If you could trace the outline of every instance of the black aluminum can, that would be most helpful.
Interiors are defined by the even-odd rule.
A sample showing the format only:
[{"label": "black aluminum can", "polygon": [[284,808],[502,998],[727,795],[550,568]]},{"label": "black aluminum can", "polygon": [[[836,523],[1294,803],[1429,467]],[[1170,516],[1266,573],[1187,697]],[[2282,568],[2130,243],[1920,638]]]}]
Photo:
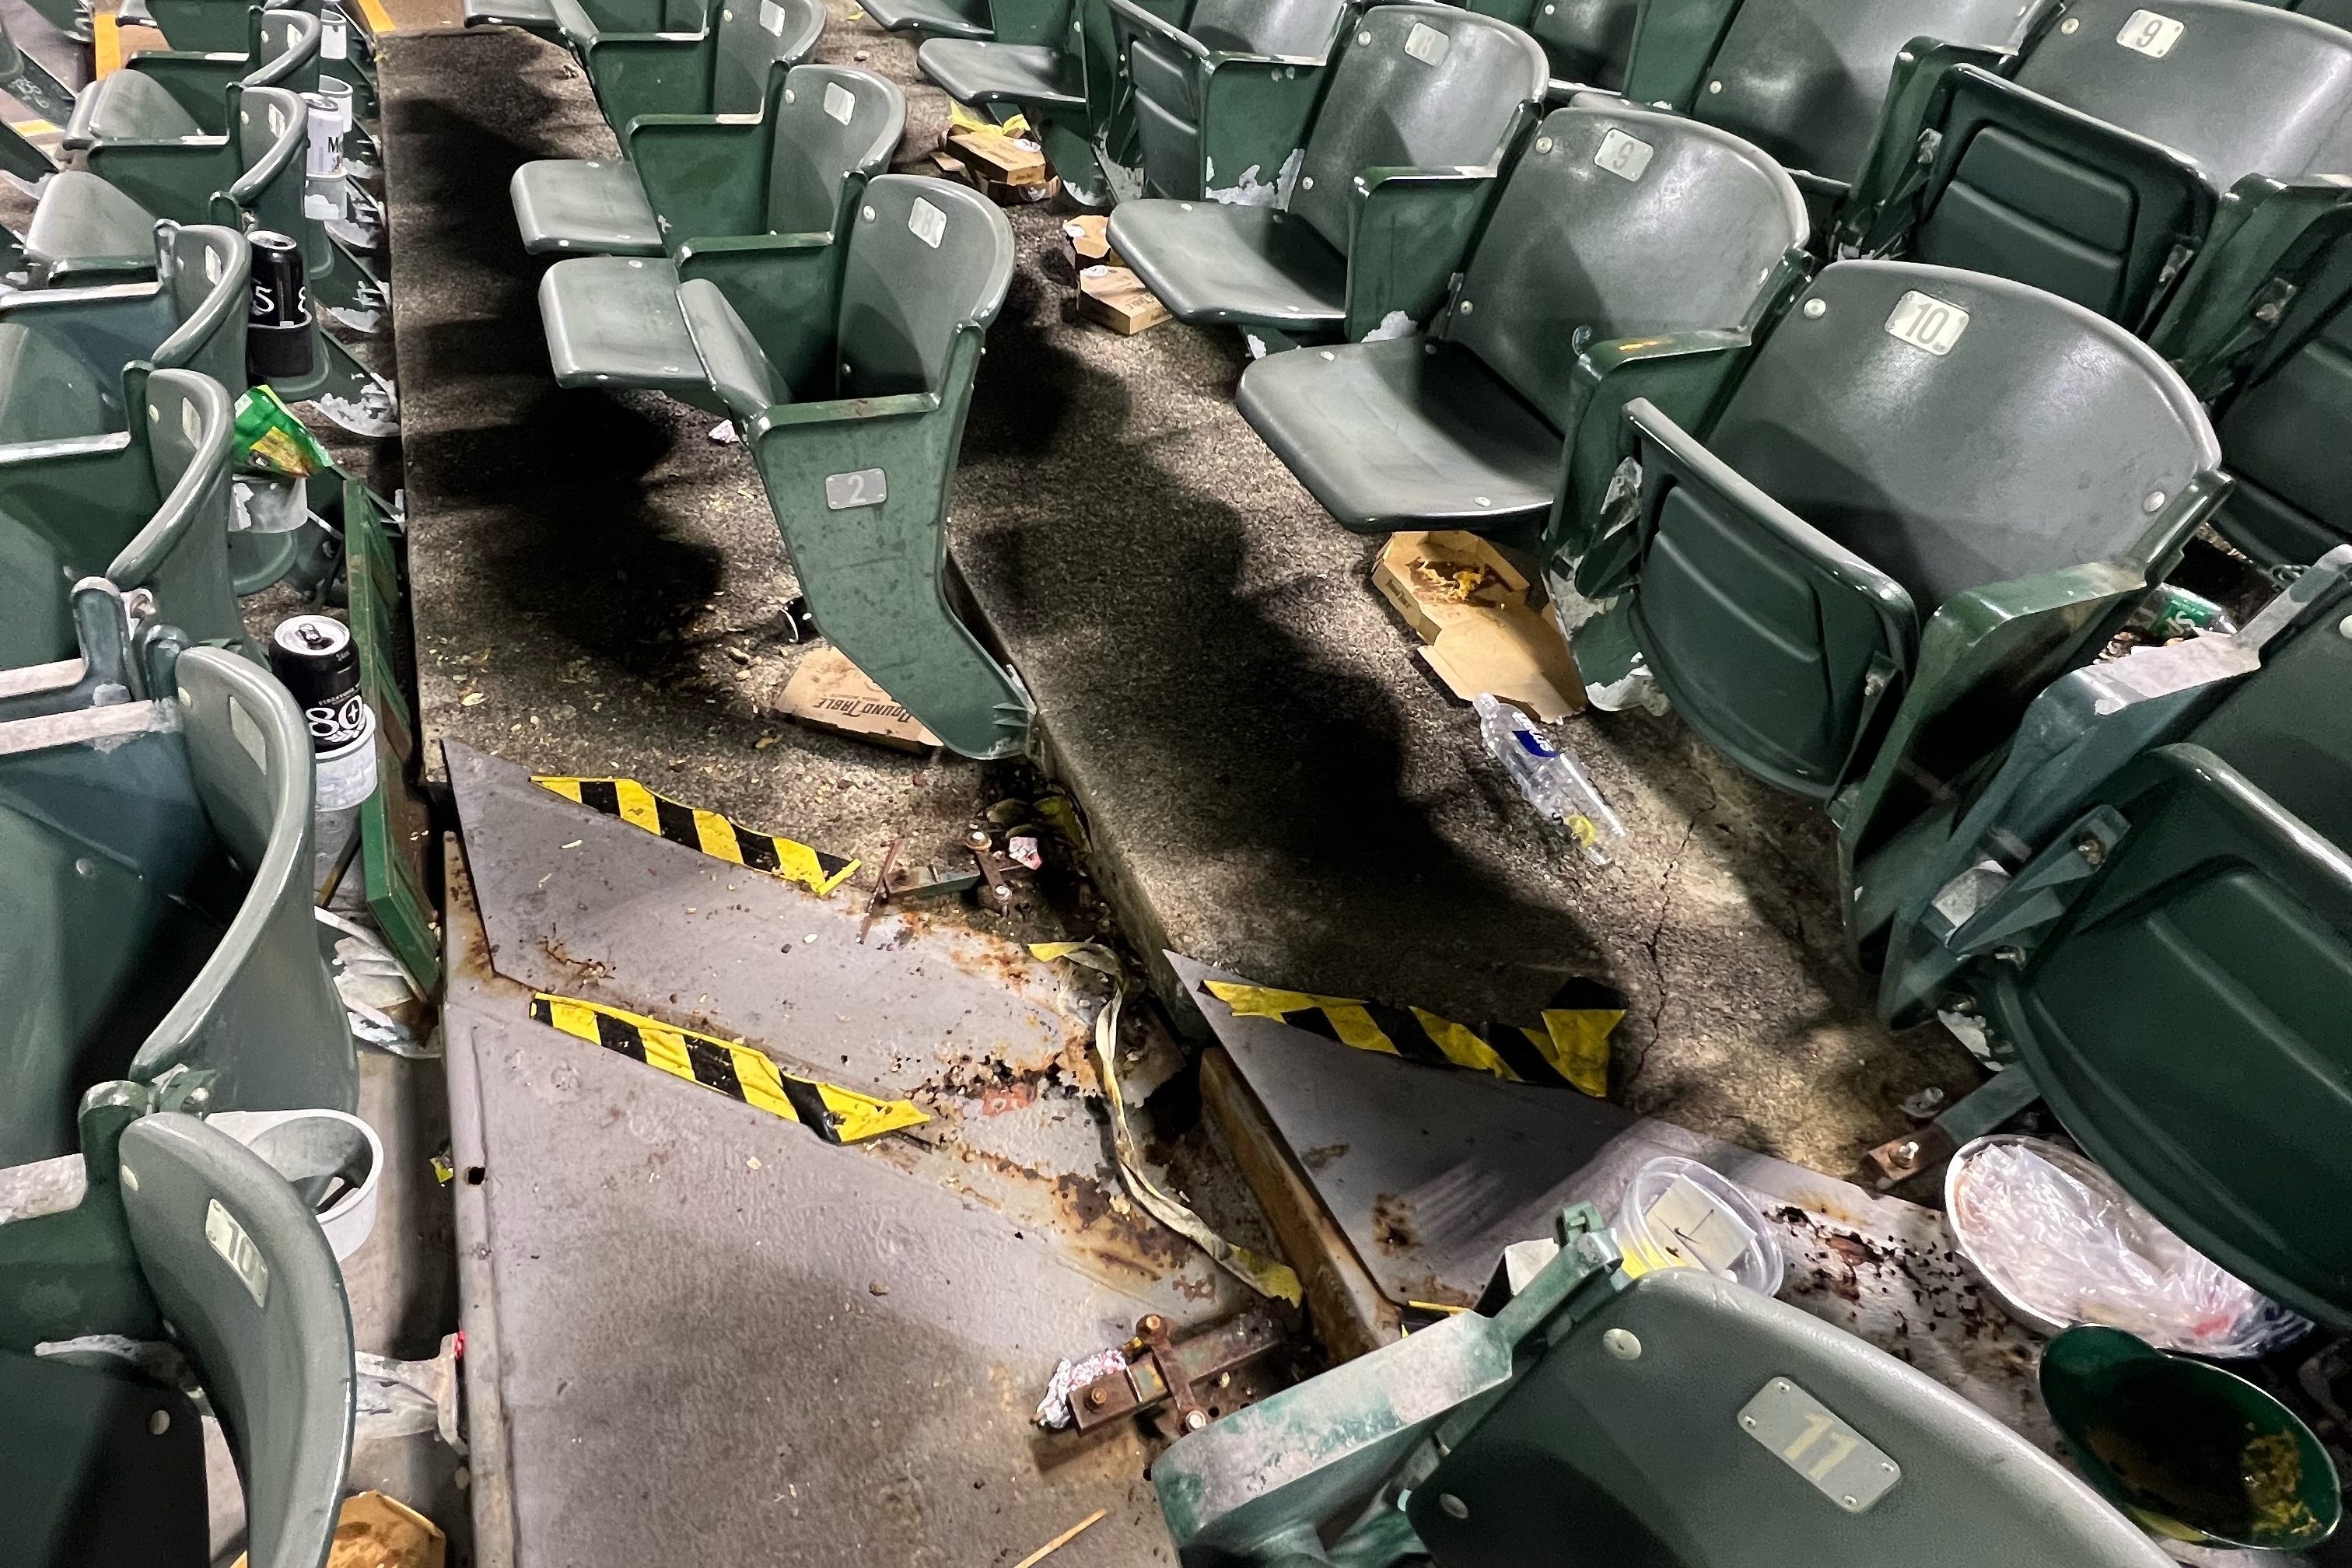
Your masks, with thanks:
[{"label": "black aluminum can", "polygon": [[249,321],[255,326],[308,325],[310,320],[303,259],[297,241],[275,231],[256,230],[247,235],[252,252]]},{"label": "black aluminum can", "polygon": [[248,378],[257,382],[289,380],[310,375],[316,365],[303,260],[297,241],[272,231],[257,230],[248,235],[252,258],[247,354]]},{"label": "black aluminum can", "polygon": [[365,717],[360,689],[360,667],[356,649],[347,626],[329,616],[301,614],[281,623],[272,634],[269,648],[271,668],[302,710],[315,753],[329,753],[343,747],[365,733]]}]

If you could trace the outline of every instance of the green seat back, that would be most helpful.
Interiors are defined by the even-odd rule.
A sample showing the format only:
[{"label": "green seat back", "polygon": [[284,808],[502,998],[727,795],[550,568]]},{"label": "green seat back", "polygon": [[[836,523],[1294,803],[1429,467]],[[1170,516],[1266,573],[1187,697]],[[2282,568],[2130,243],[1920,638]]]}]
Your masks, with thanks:
[{"label": "green seat back", "polygon": [[[1995,961],[1975,972],[1992,1024],[2011,1040],[2068,1131],[2140,1201],[2202,1253],[2292,1308],[2338,1327],[2352,1326],[2352,1211],[2325,1196],[2341,1186],[2345,1148],[2352,1145],[2352,858],[2210,749],[2189,742],[2158,748],[2100,792],[2129,826],[2084,890],[2018,972]],[[2265,763],[2310,770],[2305,794],[2352,795],[2352,726],[2340,697],[2346,667],[2339,654],[2323,672],[2333,700],[2292,716],[2302,741],[2273,734]],[[2215,715],[2213,735],[2242,748],[2248,740]],[[2302,640],[2343,641],[2333,625],[2322,625]]]},{"label": "green seat back", "polygon": [[719,6],[713,61],[711,113],[758,113],[763,106],[770,68],[777,61],[793,67],[808,57],[822,32],[825,17],[824,0],[727,0]]},{"label": "green seat back", "polygon": [[[1830,795],[1857,762],[1873,674],[1891,687],[1907,672],[1917,627],[1954,594],[2083,563],[2132,558],[2168,501],[2219,461],[2219,447],[2202,410],[2174,372],[2136,338],[2079,307],[2009,280],[1907,263],[1851,261],[1827,268],[1775,330],[1704,438],[1705,451],[1654,449],[1643,458],[1643,552],[1634,623],[1661,684],[1696,726],[1753,772],[1817,799]],[[1942,353],[1895,333],[1895,325],[1941,342]]]},{"label": "green seat back", "polygon": [[2244,384],[2219,404],[2219,426],[2228,466],[2238,482],[2216,524],[2225,536],[2264,565],[2306,564],[2352,536],[2352,244],[2338,240],[2299,286],[2297,294]]},{"label": "green seat back", "polygon": [[846,255],[836,336],[840,397],[880,397],[906,394],[944,394],[950,359],[961,331],[985,329],[1000,308],[1009,284],[1013,257],[1013,235],[1001,211],[970,187],[911,176],[885,175],[868,184]]},{"label": "green seat back", "polygon": [[2338,629],[2340,616],[2309,627],[2291,639],[2267,648],[2261,670],[2239,683],[2186,739],[2215,753],[2287,811],[2335,845],[2352,847],[2352,708],[2342,700],[2352,689],[2352,639]]},{"label": "green seat back", "polygon": [[1069,45],[1073,0],[990,0],[988,9],[992,23],[992,42],[1020,46],[1048,46],[1060,49]]},{"label": "green seat back", "polygon": [[905,100],[900,88],[867,71],[832,66],[799,65],[789,70],[783,100],[775,106],[766,197],[765,227],[777,235],[832,233],[839,218],[844,191],[850,183],[885,171],[904,131]]},{"label": "green seat back", "polygon": [[1336,28],[1349,0],[1195,0],[1184,29],[1208,50],[1228,54],[1320,58],[1333,46]]},{"label": "green seat back", "polygon": [[1289,209],[1343,256],[1350,244],[1351,186],[1357,174],[1369,169],[1477,167],[1497,163],[1530,105],[1542,100],[1549,73],[1541,50],[1524,32],[1502,23],[1441,5],[1382,5],[1362,14],[1343,45],[1307,145]]},{"label": "green seat back", "polygon": [[2017,85],[2105,122],[2146,137],[2192,159],[2217,189],[2226,190],[2242,176],[2352,174],[2352,35],[2307,16],[2244,0],[2074,0],[2062,25],[2045,31],[2016,68]]},{"label": "green seat back", "polygon": [[155,75],[134,69],[118,71],[83,89],[90,106],[86,115],[77,112],[75,132],[93,139],[166,141],[205,134],[208,131]]},{"label": "green seat back", "polygon": [[188,1395],[119,1364],[91,1364],[0,1350],[0,1492],[11,1504],[0,1513],[0,1559],[18,1568],[87,1568],[93,1564],[138,1563],[154,1568],[206,1568],[209,1559],[203,1427]]},{"label": "green seat back", "polygon": [[11,1007],[0,1029],[0,1164],[70,1152],[76,1100],[92,1084],[123,1077],[151,1081],[182,1064],[210,1074],[215,1109],[353,1108],[357,1071],[342,1008],[320,955],[311,910],[312,779],[309,736],[293,701],[268,673],[233,653],[196,647],[178,659],[177,730],[152,729],[100,746],[55,742],[37,719],[0,727],[0,968],[11,975]]},{"label": "green seat back", "polygon": [[253,1152],[191,1116],[161,1112],[131,1122],[120,1140],[121,1196],[132,1248],[163,1316],[187,1351],[226,1436],[244,1489],[249,1568],[320,1568],[336,1531],[352,1451],[356,1385],[351,1319],[340,1268],[314,1216],[284,1179]]},{"label": "green seat back", "polygon": [[[67,340],[24,320],[0,316],[0,443],[12,445],[91,435],[107,427],[111,376],[102,374]],[[30,570],[41,580],[20,582],[18,593],[37,587],[44,593],[58,585],[5,542],[0,542],[0,570],[21,576]],[[0,632],[0,647],[18,640]]]},{"label": "green seat back", "polygon": [[1808,225],[1801,198],[1787,174],[1759,150],[1728,134],[1679,117],[1595,99],[1555,111],[1544,120],[1510,176],[1466,271],[1460,297],[1474,308],[1450,317],[1446,336],[1472,352],[1559,430],[1567,424],[1579,350],[1589,342],[1741,324],[1787,250],[1803,245]]},{"label": "green seat back", "polygon": [[1699,80],[1690,109],[1695,117],[1751,140],[1789,167],[1844,183],[1856,175],[1875,136],[1896,56],[1916,37],[1988,47],[2006,45],[2021,20],[2017,0],[1744,0]]},{"label": "green seat back", "polygon": [[1612,90],[1622,86],[1640,12],[1639,0],[1535,0],[1526,27],[1546,50],[1555,79]]},{"label": "green seat back", "polygon": [[127,434],[98,435],[117,420],[99,400],[83,405],[95,423],[82,438],[55,444],[0,447],[0,667],[12,668],[68,657],[74,648],[67,591],[82,576],[107,576],[122,589],[152,589],[164,616],[199,640],[238,641],[244,635],[227,566],[232,405],[220,384],[191,372],[136,370],[125,376],[126,402],[134,409]]},{"label": "green seat back", "polygon": [[[1548,1348],[1410,1497],[1408,1518],[1442,1568],[1874,1568],[1906,1560],[1997,1563],[2007,1568],[2161,1568],[2170,1560],[2083,1483],[1994,1417],[1889,1354],[1799,1310],[1696,1270],[1666,1269],[1643,1276]],[[1861,1490],[1892,1481],[1864,1505]]]},{"label": "green seat back", "polygon": [[2017,277],[2137,327],[2179,259],[2200,242],[2216,197],[2248,174],[2282,177],[2352,173],[2352,34],[2247,0],[2185,0],[2150,9],[2122,0],[2087,0],[2042,37],[2019,65],[2013,87],[1969,72],[1955,99],[1939,159],[1941,183],[1909,248],[1916,258]]}]

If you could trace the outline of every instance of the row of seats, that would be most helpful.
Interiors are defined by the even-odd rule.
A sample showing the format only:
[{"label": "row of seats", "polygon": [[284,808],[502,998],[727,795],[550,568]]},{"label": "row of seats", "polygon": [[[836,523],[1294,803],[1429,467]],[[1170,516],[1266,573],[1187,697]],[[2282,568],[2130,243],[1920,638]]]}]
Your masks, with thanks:
[{"label": "row of seats", "polygon": [[956,459],[985,332],[1009,289],[1014,249],[1005,216],[974,191],[884,173],[905,129],[904,94],[871,72],[803,63],[824,21],[819,0],[765,0],[756,15],[740,0],[689,31],[619,35],[608,0],[551,0],[556,37],[578,57],[623,147],[619,161],[537,161],[517,169],[510,195],[525,249],[559,258],[541,279],[540,300],[555,380],[568,388],[659,391],[731,420],[758,469],[809,608],[827,638],[958,752],[983,759],[1022,752],[1034,708],[1013,671],[973,634],[953,603],[943,536]]},{"label": "row of seats", "polygon": [[[2010,277],[2070,298],[2147,336],[2216,408],[2243,492],[2218,521],[2226,536],[2267,566],[2307,562],[2352,533],[2352,492],[2341,482],[2352,262],[2346,256],[2351,40],[2323,6],[2298,11],[2238,0],[2185,0],[2159,14],[2126,0],[1822,5],[1811,0],[1714,0],[1608,20],[1589,5],[1516,6],[1515,20],[1626,40],[1607,68],[1563,70],[1557,31],[1547,53],[1527,34],[1505,80],[1464,59],[1400,68],[1373,13],[1328,0],[1269,6],[1206,0],[1150,10],[1136,0],[994,0],[992,37],[955,34],[928,9],[876,2],[880,20],[943,32],[920,47],[924,71],[964,102],[1026,113],[1069,168],[1130,157],[1150,195],[1242,205],[1243,213],[1191,216],[1170,232],[1159,208],[1125,212],[1126,257],[1178,316],[1286,334],[1360,339],[1387,314],[1353,297],[1391,278],[1389,307],[1427,322],[1438,279],[1488,210],[1466,168],[1507,169],[1527,140],[1487,136],[1487,122],[1529,95],[1517,67],[1539,65],[1551,103],[1603,101],[1574,81],[1622,85],[1623,99],[1727,131],[1779,161],[1806,199],[1816,257],[1897,257]],[[1372,168],[1360,213],[1384,277],[1360,277],[1345,184]],[[1433,6],[1419,25],[1449,41],[1466,33]]]},{"label": "row of seats", "polygon": [[[317,305],[380,310],[377,275],[305,213],[306,90],[319,86],[323,19],[315,7],[259,9],[229,0],[156,0],[150,15],[178,49],[139,56],[77,97],[63,142],[72,167],[38,170],[39,203],[16,256],[25,287],[0,293],[0,968],[12,982],[0,1042],[0,1459],[15,1506],[0,1512],[0,1560],[47,1568],[109,1561],[193,1567],[212,1561],[202,1426],[193,1390],[220,1421],[245,1490],[248,1560],[258,1568],[318,1568],[340,1518],[354,1415],[353,1343],[341,1273],[312,1208],[332,1186],[207,1119],[228,1110],[356,1110],[358,1059],[311,909],[315,860],[312,740],[296,702],[261,664],[236,601],[295,570],[311,535],[237,527],[231,495],[236,398],[247,386],[254,227],[279,229],[301,242]],[[272,384],[288,399],[373,396],[375,380],[316,326],[310,375]],[[185,1379],[164,1378],[96,1346],[122,1339],[171,1342],[188,1364]]]}]

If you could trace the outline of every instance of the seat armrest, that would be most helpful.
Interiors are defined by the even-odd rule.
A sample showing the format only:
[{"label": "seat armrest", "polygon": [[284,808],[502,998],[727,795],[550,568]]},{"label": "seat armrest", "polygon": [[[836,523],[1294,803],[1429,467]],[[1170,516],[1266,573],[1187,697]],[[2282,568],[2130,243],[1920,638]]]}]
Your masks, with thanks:
[{"label": "seat armrest", "polygon": [[1398,311],[1424,326],[1435,316],[1481,223],[1500,178],[1498,166],[1443,169],[1370,168],[1354,176],[1348,257],[1346,338],[1360,342]]},{"label": "seat armrest", "polygon": [[2352,228],[2352,178],[2322,175],[2286,181],[2252,174],[2241,178],[2219,204],[2202,246],[2149,336],[2150,345],[2177,366],[2200,399],[2214,400],[2273,361],[2278,352],[2267,347],[2284,327],[2293,341],[2283,352],[2293,352],[2305,336],[2288,325],[2296,314],[2294,296],[2305,270]]},{"label": "seat armrest", "polygon": [[764,228],[765,192],[773,128],[759,115],[659,114],[640,116],[619,132],[625,157],[634,169],[669,250],[695,237],[730,237],[760,234]]},{"label": "seat armrest", "polygon": [[1869,769],[1838,794],[1828,806],[1848,865],[1858,865],[1889,836],[1943,794],[1967,781],[2015,731],[2030,703],[2061,674],[2095,652],[2153,583],[2161,581],[2179,558],[2179,543],[2218,508],[2232,485],[2227,476],[2209,470],[2189,480],[2151,526],[2147,546],[2128,555],[2072,565],[1955,594],[1937,608],[1921,633],[1909,690]]},{"label": "seat armrest", "polygon": [[[1741,326],[1601,342],[1586,346],[1579,359],[1563,429],[1565,479],[1547,524],[1544,558],[1575,568],[1598,545],[1603,531],[1602,506],[1613,472],[1633,453],[1632,434],[1622,412],[1634,399],[1643,398],[1686,429],[1706,429],[1718,397],[1736,381],[1766,322],[1775,320],[1811,274],[1811,258],[1801,249],[1791,249],[1764,285]],[[1580,591],[1603,598],[1615,588],[1587,589],[1579,570]],[[1611,574],[1595,562],[1596,584]],[[1615,564],[1631,566],[1629,553]]]},{"label": "seat armrest", "polygon": [[845,249],[828,236],[701,237],[689,238],[676,256],[680,283],[701,278],[716,284],[798,405],[803,395],[829,396],[834,384],[834,345]]},{"label": "seat armrest", "polygon": [[1920,137],[1940,122],[1950,98],[1953,68],[1967,63],[2006,78],[2015,67],[2017,56],[2007,48],[1949,43],[1925,37],[1915,38],[1897,55],[1870,155],[1856,174],[1834,234],[1839,252],[1858,250],[1876,215],[1922,167],[1918,161]]}]

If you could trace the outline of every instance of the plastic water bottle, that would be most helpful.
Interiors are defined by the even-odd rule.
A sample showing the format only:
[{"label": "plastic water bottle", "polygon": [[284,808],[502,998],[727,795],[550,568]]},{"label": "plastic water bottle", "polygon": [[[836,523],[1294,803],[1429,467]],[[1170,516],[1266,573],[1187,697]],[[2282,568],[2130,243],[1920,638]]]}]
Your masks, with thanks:
[{"label": "plastic water bottle", "polygon": [[1503,765],[1531,805],[1549,820],[1563,827],[1594,865],[1609,864],[1608,844],[1626,835],[1622,822],[1595,788],[1574,756],[1557,749],[1522,711],[1486,692],[1474,699],[1483,736],[1490,753]]}]

